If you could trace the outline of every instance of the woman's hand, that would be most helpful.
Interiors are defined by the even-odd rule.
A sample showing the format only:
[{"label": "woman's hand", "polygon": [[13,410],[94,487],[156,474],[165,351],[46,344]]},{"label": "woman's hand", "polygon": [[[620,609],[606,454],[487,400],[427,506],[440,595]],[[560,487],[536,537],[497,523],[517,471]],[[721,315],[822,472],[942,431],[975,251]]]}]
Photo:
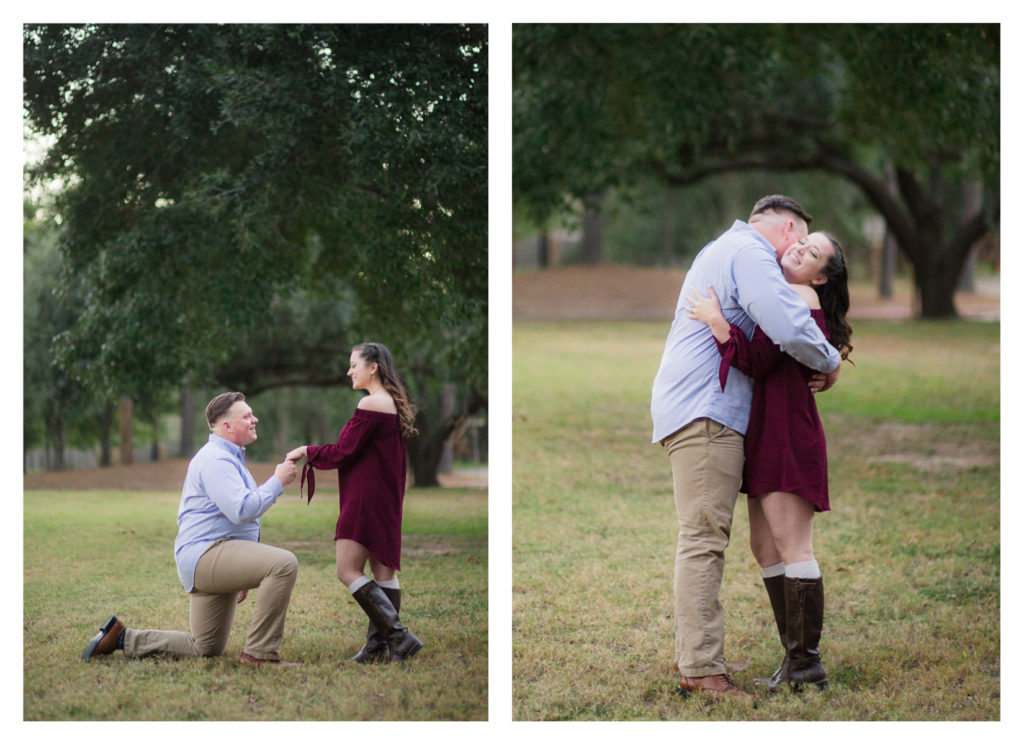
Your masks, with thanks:
[{"label": "woman's hand", "polygon": [[696,289],[692,290],[692,297],[686,299],[691,305],[685,309],[689,318],[702,322],[709,326],[717,341],[724,343],[729,340],[730,328],[722,313],[720,304],[713,287],[708,286],[709,297],[703,297]]},{"label": "woman's hand", "polygon": [[306,457],[306,450],[307,446],[303,445],[292,450],[286,455],[286,459],[295,462]]},{"label": "woman's hand", "polygon": [[709,297],[705,298],[695,289],[692,290],[692,296],[686,300],[691,304],[686,310],[688,317],[709,325],[717,318],[723,318],[720,305],[713,287],[708,286]]}]

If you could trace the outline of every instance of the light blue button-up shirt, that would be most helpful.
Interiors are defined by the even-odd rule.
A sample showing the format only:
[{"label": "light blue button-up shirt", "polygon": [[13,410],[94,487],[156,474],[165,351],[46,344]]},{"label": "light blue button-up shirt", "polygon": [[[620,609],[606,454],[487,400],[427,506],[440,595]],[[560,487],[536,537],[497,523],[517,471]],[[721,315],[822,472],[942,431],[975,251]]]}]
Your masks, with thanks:
[{"label": "light blue button-up shirt", "polygon": [[718,377],[720,356],[710,328],[705,324],[686,316],[687,300],[695,288],[706,298],[709,286],[714,287],[726,321],[741,328],[749,339],[757,325],[788,354],[807,366],[825,373],[835,370],[840,362],[839,353],[829,344],[811,316],[807,305],[786,282],[777,262],[775,250],[767,240],[745,222],[737,220],[729,230],[701,250],[686,276],[677,303],[675,315],[652,390],[651,410],[654,427],[652,441],[656,443],[698,418],[710,418],[745,435],[748,426],[753,381],[735,369],[730,369],[725,390],[721,389]]},{"label": "light blue button-up shirt", "polygon": [[179,531],[175,541],[174,552],[180,580],[187,593],[194,590],[195,567],[203,553],[216,541],[226,538],[260,541],[260,517],[272,506],[283,491],[283,486],[277,476],[272,476],[261,486],[257,486],[245,463],[245,449],[216,434],[211,433],[207,444],[200,449],[190,462],[184,484],[178,514]]}]

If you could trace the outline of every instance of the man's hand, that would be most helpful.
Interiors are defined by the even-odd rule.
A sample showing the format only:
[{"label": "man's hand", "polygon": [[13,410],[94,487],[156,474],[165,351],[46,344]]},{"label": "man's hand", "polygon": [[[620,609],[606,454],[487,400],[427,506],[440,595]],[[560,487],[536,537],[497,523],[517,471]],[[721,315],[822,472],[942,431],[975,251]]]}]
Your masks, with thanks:
[{"label": "man's hand", "polygon": [[821,373],[815,373],[811,378],[808,384],[812,393],[817,393],[826,391],[836,383],[839,377],[840,371],[840,367],[838,366],[833,372],[827,374]]},{"label": "man's hand", "polygon": [[238,593],[237,600],[237,604],[241,603],[245,600],[247,596],[248,590],[243,590]]},{"label": "man's hand", "polygon": [[294,461],[286,460],[276,466],[274,474],[285,487],[296,479],[297,473]]}]

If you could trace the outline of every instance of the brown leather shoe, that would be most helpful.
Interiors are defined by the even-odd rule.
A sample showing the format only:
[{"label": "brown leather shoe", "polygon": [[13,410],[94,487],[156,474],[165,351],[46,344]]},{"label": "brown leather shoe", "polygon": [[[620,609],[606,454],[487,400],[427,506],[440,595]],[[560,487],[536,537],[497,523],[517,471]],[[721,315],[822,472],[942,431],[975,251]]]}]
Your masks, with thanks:
[{"label": "brown leather shoe", "polygon": [[247,654],[242,653],[239,658],[239,663],[243,665],[251,665],[259,667],[266,664],[277,665],[283,667],[298,667],[303,663],[280,660],[262,659],[253,657]]},{"label": "brown leather shoe", "polygon": [[116,650],[118,638],[125,629],[124,625],[117,619],[115,615],[111,615],[104,624],[100,627],[99,632],[86,646],[80,658],[84,661],[88,661],[93,657],[99,655],[108,655]]},{"label": "brown leather shoe", "polygon": [[727,674],[719,674],[700,677],[682,677],[678,685],[677,692],[685,698],[696,692],[705,692],[717,695],[734,695],[746,700],[752,701],[754,697],[738,688],[731,680]]},{"label": "brown leather shoe", "polygon": [[[734,663],[726,662],[727,671],[732,672],[739,672],[744,670],[748,667],[747,663],[741,662]],[[673,666],[674,671],[678,674],[680,671],[677,661]]]}]

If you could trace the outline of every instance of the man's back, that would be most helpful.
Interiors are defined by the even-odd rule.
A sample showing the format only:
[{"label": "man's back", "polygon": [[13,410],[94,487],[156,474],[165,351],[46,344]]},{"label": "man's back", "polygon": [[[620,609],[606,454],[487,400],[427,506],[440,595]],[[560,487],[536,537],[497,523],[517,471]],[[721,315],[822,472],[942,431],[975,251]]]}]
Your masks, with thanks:
[{"label": "man's back", "polygon": [[695,290],[707,296],[709,286],[714,287],[726,319],[750,335],[755,325],[740,305],[734,271],[734,259],[740,251],[764,253],[767,270],[771,270],[772,256],[770,247],[745,223],[737,220],[727,232],[703,248],[694,260],[683,284],[659,369],[654,381],[651,407],[654,426],[652,442],[659,442],[689,422],[701,417],[712,418],[741,433],[745,432],[749,413],[751,385],[745,376],[729,376],[726,392],[722,391],[718,381],[719,353],[709,327],[686,316],[686,300]]}]

